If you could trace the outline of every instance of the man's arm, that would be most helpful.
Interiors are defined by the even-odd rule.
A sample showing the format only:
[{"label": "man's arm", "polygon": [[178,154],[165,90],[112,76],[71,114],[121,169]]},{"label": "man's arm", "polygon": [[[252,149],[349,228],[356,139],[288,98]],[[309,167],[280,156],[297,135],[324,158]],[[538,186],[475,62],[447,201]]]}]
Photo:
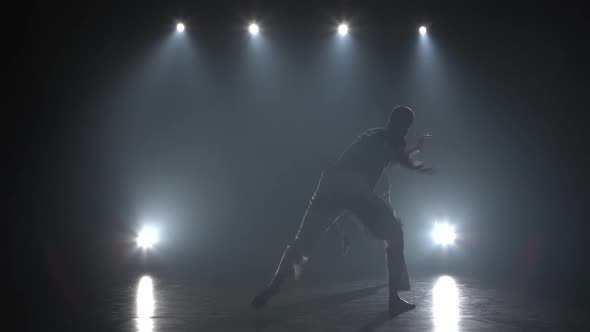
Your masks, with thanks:
[{"label": "man's arm", "polygon": [[431,137],[430,135],[425,135],[420,138],[415,146],[407,150],[403,147],[399,147],[394,149],[394,160],[398,162],[402,166],[411,170],[423,173],[434,173],[434,169],[425,165],[424,163],[420,161],[415,159],[414,156],[419,152],[422,147],[424,143],[425,139]]},{"label": "man's arm", "polygon": [[417,142],[414,147],[411,148],[407,150],[408,155],[411,157],[415,156],[418,152],[419,153],[423,146],[426,140],[426,139],[430,139],[433,136],[429,134],[427,134],[422,136],[417,140]]},{"label": "man's arm", "polygon": [[401,152],[399,157],[397,161],[403,166],[406,168],[416,171],[421,172],[429,172],[433,171],[431,167],[427,167],[424,163],[411,157],[409,152]]}]

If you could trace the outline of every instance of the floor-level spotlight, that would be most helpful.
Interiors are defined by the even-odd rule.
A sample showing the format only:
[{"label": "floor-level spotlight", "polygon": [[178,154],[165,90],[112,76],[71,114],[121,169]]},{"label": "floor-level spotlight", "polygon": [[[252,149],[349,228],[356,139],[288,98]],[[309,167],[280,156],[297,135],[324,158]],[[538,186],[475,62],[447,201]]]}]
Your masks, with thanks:
[{"label": "floor-level spotlight", "polygon": [[452,245],[456,239],[456,235],[455,231],[454,226],[450,225],[447,223],[435,223],[432,235],[433,239],[436,244],[444,246]]},{"label": "floor-level spotlight", "polygon": [[139,247],[143,249],[148,249],[152,247],[157,241],[157,234],[154,228],[144,228],[139,232],[137,237],[136,242],[138,246]]}]

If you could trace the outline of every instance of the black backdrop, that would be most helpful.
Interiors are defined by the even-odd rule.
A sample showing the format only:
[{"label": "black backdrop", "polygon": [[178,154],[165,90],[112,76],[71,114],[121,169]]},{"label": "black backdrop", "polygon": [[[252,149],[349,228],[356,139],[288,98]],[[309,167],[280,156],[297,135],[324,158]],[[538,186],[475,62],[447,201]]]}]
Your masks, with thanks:
[{"label": "black backdrop", "polygon": [[[505,7],[481,9],[461,8],[360,6],[347,3],[330,6],[280,5],[220,5],[155,3],[126,7],[103,4],[92,8],[79,5],[36,4],[14,11],[23,21],[11,28],[16,52],[8,52],[12,108],[7,106],[9,147],[7,176],[9,181],[10,274],[21,303],[34,308],[30,296],[58,298],[70,304],[83,302],[106,281],[116,281],[121,272],[142,266],[133,255],[132,235],[145,215],[163,219],[163,247],[153,260],[168,268],[211,278],[230,278],[236,270],[256,281],[269,276],[287,238],[293,234],[320,172],[361,130],[381,124],[391,106],[402,102],[413,106],[419,114],[413,136],[429,130],[435,138],[423,155],[440,169],[432,179],[394,170],[392,201],[405,220],[409,263],[415,271],[437,272],[445,258],[425,238],[434,217],[447,216],[459,224],[459,248],[446,261],[454,272],[488,277],[518,290],[530,290],[579,302],[589,294],[584,199],[587,180],[585,154],[584,36],[581,17],[576,9],[540,7],[523,10]],[[335,257],[336,245],[327,244],[321,259],[334,262],[317,268],[316,278],[376,275],[383,270],[379,244],[365,241],[347,262]],[[351,18],[351,38],[346,43],[333,37],[333,23],[342,16]],[[262,37],[253,42],[242,28],[251,15],[261,18]],[[423,21],[431,22],[426,48],[414,30]],[[174,36],[174,18],[186,19],[188,29],[183,37]]]}]

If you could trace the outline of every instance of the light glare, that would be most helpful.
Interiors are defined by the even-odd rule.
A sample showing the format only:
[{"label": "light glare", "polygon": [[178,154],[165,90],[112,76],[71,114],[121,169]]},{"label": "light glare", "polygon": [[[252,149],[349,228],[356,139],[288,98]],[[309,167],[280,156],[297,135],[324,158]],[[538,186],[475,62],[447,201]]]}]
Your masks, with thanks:
[{"label": "light glare", "polygon": [[344,36],[348,34],[348,25],[344,23],[343,23],[338,26],[338,33],[342,36]]},{"label": "light glare", "polygon": [[257,35],[259,32],[259,26],[255,23],[251,23],[248,28],[251,35]]},{"label": "light glare", "polygon": [[150,248],[155,244],[157,240],[157,236],[155,230],[151,228],[144,228],[143,230],[139,232],[137,239],[137,245],[141,248]]},{"label": "light glare", "polygon": [[421,26],[419,29],[419,33],[422,35],[425,35],[427,31],[427,28],[425,26]]},{"label": "light glare", "polygon": [[185,29],[185,27],[183,23],[178,23],[176,27],[176,30],[180,33],[182,33]]},{"label": "light glare", "polygon": [[446,246],[454,243],[456,236],[454,226],[452,226],[447,223],[436,223],[432,234],[433,238],[436,244]]}]

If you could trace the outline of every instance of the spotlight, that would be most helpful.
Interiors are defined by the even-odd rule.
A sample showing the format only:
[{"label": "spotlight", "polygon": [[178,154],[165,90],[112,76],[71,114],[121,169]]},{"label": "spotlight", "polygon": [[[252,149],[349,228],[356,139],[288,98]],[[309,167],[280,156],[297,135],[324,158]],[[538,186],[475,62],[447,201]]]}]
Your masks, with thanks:
[{"label": "spotlight", "polygon": [[421,26],[419,29],[419,33],[422,35],[425,35],[427,31],[427,28],[425,26]]},{"label": "spotlight", "polygon": [[348,25],[344,23],[343,23],[338,26],[338,33],[342,36],[344,36],[348,34],[348,29],[349,31]]},{"label": "spotlight", "polygon": [[452,226],[447,223],[435,223],[432,235],[435,243],[440,245],[445,246],[453,244],[456,238],[455,229],[454,231],[454,226]]},{"label": "spotlight", "polygon": [[152,228],[145,228],[140,231],[136,240],[138,247],[145,249],[148,249],[152,247],[157,241],[157,236],[156,231]]},{"label": "spotlight", "polygon": [[176,30],[180,33],[182,33],[185,29],[185,27],[183,23],[178,23],[176,27]]},{"label": "spotlight", "polygon": [[255,23],[251,23],[248,28],[249,31],[251,35],[257,35],[259,32],[259,26]]}]

